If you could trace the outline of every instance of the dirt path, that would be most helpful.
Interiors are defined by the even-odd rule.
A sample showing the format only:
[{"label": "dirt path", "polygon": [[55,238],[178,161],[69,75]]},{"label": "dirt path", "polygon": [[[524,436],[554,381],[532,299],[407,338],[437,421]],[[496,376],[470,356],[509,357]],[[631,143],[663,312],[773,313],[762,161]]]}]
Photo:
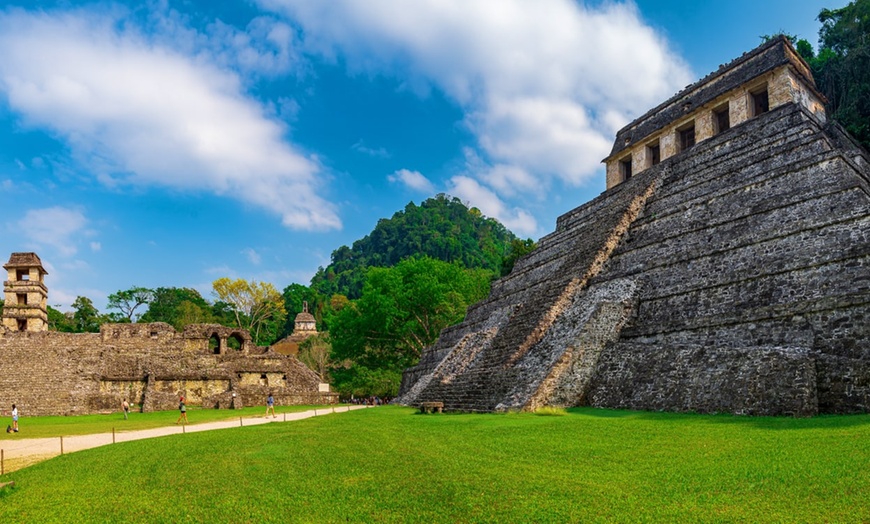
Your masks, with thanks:
[{"label": "dirt path", "polygon": [[0,442],[3,472],[7,473],[58,455],[111,444],[169,435],[272,423],[292,421],[371,407],[363,405],[353,405],[319,409],[293,413],[283,413],[276,418],[259,416],[196,424],[167,426],[149,429],[110,433],[4,441]]}]

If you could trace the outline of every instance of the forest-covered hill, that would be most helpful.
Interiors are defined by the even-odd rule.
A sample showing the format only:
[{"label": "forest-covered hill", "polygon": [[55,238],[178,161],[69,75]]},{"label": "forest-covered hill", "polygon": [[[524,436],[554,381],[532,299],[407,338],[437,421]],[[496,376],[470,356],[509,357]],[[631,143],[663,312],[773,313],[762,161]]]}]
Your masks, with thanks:
[{"label": "forest-covered hill", "polygon": [[388,219],[380,219],[371,233],[353,243],[353,247],[343,246],[332,252],[330,265],[318,270],[311,282],[311,288],[322,295],[329,296],[340,294],[352,299],[360,298],[367,269],[371,267],[392,267],[407,257],[424,256],[447,262],[457,262],[469,269],[488,269],[500,275],[504,258],[511,254],[517,237],[496,220],[484,217],[477,208],[469,208],[457,198],[440,194],[417,205],[412,202]]}]

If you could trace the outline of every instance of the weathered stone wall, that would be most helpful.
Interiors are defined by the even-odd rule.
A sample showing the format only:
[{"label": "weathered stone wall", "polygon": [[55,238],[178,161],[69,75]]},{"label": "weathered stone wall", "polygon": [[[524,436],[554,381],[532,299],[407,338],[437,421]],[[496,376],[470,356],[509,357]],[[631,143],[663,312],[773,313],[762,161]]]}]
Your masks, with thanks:
[{"label": "weathered stone wall", "polygon": [[100,410],[98,406],[93,406],[90,400],[99,396],[100,334],[64,334],[45,331],[35,332],[9,333],[0,337],[0,409],[7,413],[14,402],[23,416],[30,415],[87,413]]},{"label": "weathered stone wall", "polygon": [[597,406],[634,409],[707,412],[726,412],[748,415],[776,415],[809,416],[817,414],[816,365],[807,348],[767,347],[734,347],[698,346],[688,347],[637,345],[623,342],[604,352],[597,368],[593,386],[588,394],[588,403]]},{"label": "weathered stone wall", "polygon": [[[870,411],[870,173],[866,155],[834,124],[825,124],[801,104],[785,104],[696,145],[691,151],[669,158],[560,218],[555,232],[541,240],[538,249],[517,263],[514,272],[494,285],[491,297],[470,309],[464,323],[445,331],[437,344],[425,352],[418,366],[406,371],[400,402],[443,401],[447,408],[461,410],[532,409],[541,405],[577,405],[660,410],[805,415]],[[596,295],[602,289],[619,285],[632,292]],[[629,212],[631,202],[642,205],[642,213]]]},{"label": "weathered stone wall", "polygon": [[[0,409],[9,410],[14,402],[24,415],[78,414],[117,410],[124,398],[141,405],[145,411],[176,409],[179,396],[184,396],[188,404],[206,407],[236,407],[265,404],[266,397],[272,392],[278,405],[332,403],[337,401],[337,394],[319,392],[320,378],[295,358],[252,346],[247,332],[214,325],[193,325],[178,334],[168,323],[145,324],[106,324],[99,334],[72,334],[53,332],[8,332],[0,335]],[[238,337],[242,350],[227,349],[226,337]],[[209,340],[213,335],[222,341],[217,348],[209,348]]]}]

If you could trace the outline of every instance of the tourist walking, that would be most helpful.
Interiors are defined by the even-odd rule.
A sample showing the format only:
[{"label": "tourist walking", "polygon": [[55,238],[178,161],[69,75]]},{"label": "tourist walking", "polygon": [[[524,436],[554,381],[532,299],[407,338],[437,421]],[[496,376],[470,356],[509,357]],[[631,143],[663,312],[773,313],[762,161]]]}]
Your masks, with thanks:
[{"label": "tourist walking", "polygon": [[129,403],[125,398],[122,403],[122,408],[124,415],[124,419],[127,420],[130,407]]},{"label": "tourist walking", "polygon": [[271,411],[273,418],[277,418],[274,407],[274,399],[272,394],[270,393],[267,399],[267,407],[265,417],[266,419]]},{"label": "tourist walking", "polygon": [[189,423],[186,413],[186,406],[184,402],[184,397],[180,397],[179,406],[180,414],[176,422],[176,425],[183,420],[185,424]]},{"label": "tourist walking", "polygon": [[12,430],[13,432],[17,432],[19,431],[18,422],[19,415],[18,410],[16,406],[16,404],[12,404]]}]

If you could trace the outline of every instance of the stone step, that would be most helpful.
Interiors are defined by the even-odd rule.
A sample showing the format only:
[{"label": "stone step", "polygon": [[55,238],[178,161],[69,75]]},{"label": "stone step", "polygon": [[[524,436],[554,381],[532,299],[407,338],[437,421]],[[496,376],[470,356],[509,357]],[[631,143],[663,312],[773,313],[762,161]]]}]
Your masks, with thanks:
[{"label": "stone step", "polygon": [[624,336],[641,336],[703,329],[704,326],[734,325],[743,324],[744,329],[751,329],[754,323],[767,318],[791,318],[802,314],[870,303],[870,257],[864,257],[733,283],[723,286],[698,290],[656,299],[642,300],[631,326],[624,330]]},{"label": "stone step", "polygon": [[[860,190],[854,188],[850,190],[835,191],[795,203],[789,206],[772,208],[761,212],[732,216],[728,214],[720,214],[719,222],[708,227],[699,224],[693,230],[678,221],[673,224],[673,230],[668,232],[649,224],[630,232],[629,237],[613,256],[609,268],[613,269],[612,278],[618,278],[657,267],[713,255],[793,235],[802,231],[823,232],[829,226],[855,220],[867,214],[870,203]],[[858,226],[856,241],[864,237]],[[657,256],[664,251],[668,253],[667,257]]]},{"label": "stone step", "polygon": [[[671,331],[650,329],[650,325],[623,327],[620,341],[637,344],[644,344],[652,352],[657,348],[693,344],[712,347],[738,347],[752,345],[799,345],[824,349],[823,353],[848,358],[870,359],[870,349],[859,340],[866,341],[870,335],[870,323],[866,322],[868,305],[867,297],[853,296],[847,297],[835,297],[795,304],[793,310],[785,311],[780,308],[761,309],[750,312],[736,323],[733,319],[715,318],[700,319],[696,322],[683,324],[681,329]],[[851,330],[850,336],[845,329]]]},{"label": "stone step", "polygon": [[[761,239],[751,234],[745,244],[727,249],[722,249],[723,236],[730,243],[735,242],[725,231],[716,230],[717,242],[707,243],[709,250],[698,248],[692,257],[679,257],[679,253],[667,260],[650,260],[658,248],[654,245],[623,254],[612,261],[607,278],[624,278],[642,272],[647,285],[641,295],[645,301],[774,274],[867,256],[870,252],[870,219],[857,213],[853,216],[829,215],[830,223],[821,228],[779,232],[775,230],[762,231]],[[748,224],[733,225],[736,231],[753,233]],[[770,217],[771,222],[781,219],[782,213]],[[698,278],[686,278],[691,275]]]}]

